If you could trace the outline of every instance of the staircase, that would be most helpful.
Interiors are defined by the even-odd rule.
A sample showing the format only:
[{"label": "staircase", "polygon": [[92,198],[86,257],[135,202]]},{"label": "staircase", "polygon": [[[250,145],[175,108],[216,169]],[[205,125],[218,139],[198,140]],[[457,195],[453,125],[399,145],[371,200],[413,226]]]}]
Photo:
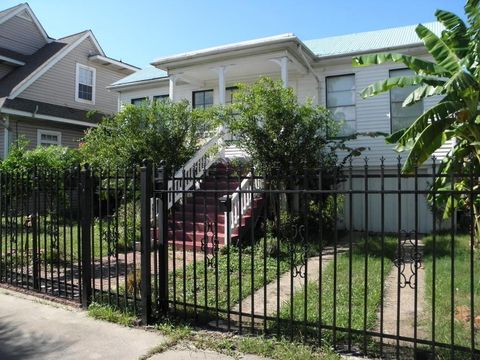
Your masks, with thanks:
[{"label": "staircase", "polygon": [[219,199],[223,196],[229,194],[232,201],[232,210],[229,214],[229,219],[231,238],[233,242],[240,238],[252,224],[252,219],[256,221],[261,213],[261,209],[263,202],[259,196],[252,199],[250,194],[239,194],[234,191],[240,187],[245,191],[251,188],[251,179],[244,179],[241,183],[228,163],[218,162],[213,164],[197,183],[196,190],[183,194],[179,200],[172,206],[168,226],[168,241],[178,249],[195,250],[201,250],[203,242],[207,242],[207,246],[210,250],[214,245],[213,239],[217,238],[219,247],[226,245],[227,230],[225,209]]}]

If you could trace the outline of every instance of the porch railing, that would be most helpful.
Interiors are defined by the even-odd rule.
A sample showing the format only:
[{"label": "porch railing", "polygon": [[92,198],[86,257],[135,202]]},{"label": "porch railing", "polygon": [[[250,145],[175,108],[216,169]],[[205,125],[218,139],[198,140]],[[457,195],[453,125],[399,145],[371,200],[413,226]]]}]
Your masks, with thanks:
[{"label": "porch railing", "polygon": [[175,173],[174,180],[170,180],[167,187],[168,193],[168,210],[178,201],[182,198],[182,190],[189,190],[195,185],[193,179],[197,178],[198,179],[202,177],[205,172],[219,157],[221,153],[221,149],[215,150],[215,145],[220,147],[224,134],[220,129],[208,142],[204,144],[190,160],[179,170]]}]

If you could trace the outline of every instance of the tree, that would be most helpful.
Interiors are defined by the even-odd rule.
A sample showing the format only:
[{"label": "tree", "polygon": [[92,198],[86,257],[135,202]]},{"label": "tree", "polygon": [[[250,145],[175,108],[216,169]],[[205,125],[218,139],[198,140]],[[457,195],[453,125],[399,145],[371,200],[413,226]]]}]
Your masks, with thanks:
[{"label": "tree", "polygon": [[[310,101],[300,105],[292,88],[284,88],[281,83],[264,76],[251,85],[240,84],[238,92],[234,92],[234,102],[231,107],[231,114],[228,118],[227,124],[230,130],[237,138],[239,146],[245,150],[254,163],[257,174],[266,175],[268,182],[266,186],[271,189],[292,190],[301,188],[317,189],[319,184],[317,173],[312,171],[322,168],[322,188],[329,189],[338,179],[335,175],[342,161],[339,162],[337,150],[347,150],[347,158],[358,153],[360,149],[350,149],[344,144],[349,138],[334,139],[339,129],[339,124],[325,107],[313,105]],[[327,196],[311,196],[308,204],[299,205],[303,197],[290,193],[285,196],[286,202],[274,197],[269,201],[271,218],[276,219],[281,211],[289,218],[301,215],[298,210],[308,208],[307,212],[320,211],[328,202]],[[333,224],[333,207],[331,213],[324,216]]]},{"label": "tree", "polygon": [[240,84],[238,92],[234,93],[233,115],[228,122],[229,129],[238,139],[239,146],[247,152],[259,171],[271,175],[277,171],[288,172],[293,176],[303,174],[306,168],[319,167],[320,160],[327,171],[335,167],[337,159],[335,150],[338,144],[326,135],[334,136],[337,132],[337,125],[326,108],[319,106],[313,106],[310,101],[305,104],[299,104],[293,89],[283,87],[281,83],[262,76],[258,81],[251,85]]},{"label": "tree", "polygon": [[[434,15],[445,27],[440,37],[421,24],[416,27],[416,32],[434,61],[423,60],[417,57],[393,53],[385,53],[353,57],[353,66],[364,66],[389,62],[402,63],[415,72],[413,76],[395,77],[369,85],[362,93],[363,97],[373,96],[396,87],[401,87],[419,85],[404,101],[403,106],[409,106],[431,96],[442,95],[442,100],[419,116],[408,128],[400,130],[385,139],[390,143],[395,143],[398,151],[410,150],[403,167],[403,172],[409,172],[426,161],[448,140],[455,139],[456,145],[441,165],[439,172],[445,175],[463,172],[467,169],[477,173],[480,169],[480,18],[479,0],[467,0],[465,7],[467,24],[458,16],[448,11],[437,10]],[[444,196],[445,216],[448,217],[456,207],[463,205],[470,207],[474,211],[476,234],[480,236],[480,203],[477,195],[472,203],[468,197],[457,194],[451,202],[451,196]],[[454,186],[457,190],[479,189],[478,179],[473,185],[468,178],[456,179]],[[434,185],[435,190],[450,189],[450,178],[441,176]]]},{"label": "tree", "polygon": [[81,145],[81,152],[85,161],[95,166],[104,166],[108,165],[122,167],[140,163],[144,159],[152,161],[157,164],[164,160],[169,166],[177,168],[184,164],[195,152],[200,145],[201,140],[206,131],[210,130],[214,125],[208,116],[202,110],[192,110],[187,101],[173,103],[168,101],[147,101],[139,106],[128,105],[121,111],[111,118],[104,119],[97,128],[90,129],[86,134]]}]

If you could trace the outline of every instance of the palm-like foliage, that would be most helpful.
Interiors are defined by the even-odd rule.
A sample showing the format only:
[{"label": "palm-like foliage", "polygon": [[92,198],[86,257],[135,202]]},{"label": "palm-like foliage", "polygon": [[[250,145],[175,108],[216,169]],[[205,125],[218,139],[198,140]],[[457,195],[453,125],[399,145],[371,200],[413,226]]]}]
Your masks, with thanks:
[{"label": "palm-like foliage", "polygon": [[[447,11],[437,10],[435,16],[445,27],[440,37],[423,25],[417,25],[416,32],[434,61],[429,61],[415,57],[394,53],[384,53],[354,57],[353,62],[354,66],[364,66],[389,62],[402,63],[416,73],[412,76],[405,76],[392,78],[372,84],[362,91],[362,96],[367,97],[384,92],[396,87],[418,86],[404,101],[403,106],[408,106],[432,96],[442,95],[442,100],[419,116],[410,127],[401,130],[387,137],[387,142],[395,144],[398,151],[410,150],[403,167],[403,172],[410,172],[428,159],[448,140],[455,139],[455,147],[441,165],[440,171],[443,175],[457,173],[468,168],[468,172],[480,170],[480,0],[467,0],[465,7],[466,23],[459,16]],[[445,215],[449,215],[453,208],[462,204],[472,206],[475,212],[477,236],[480,232],[480,209],[478,197],[471,203],[471,198],[444,196]],[[479,188],[478,179],[473,184],[470,177],[456,180],[453,186],[464,189]],[[435,186],[438,190],[451,187],[449,176],[438,177]]]}]

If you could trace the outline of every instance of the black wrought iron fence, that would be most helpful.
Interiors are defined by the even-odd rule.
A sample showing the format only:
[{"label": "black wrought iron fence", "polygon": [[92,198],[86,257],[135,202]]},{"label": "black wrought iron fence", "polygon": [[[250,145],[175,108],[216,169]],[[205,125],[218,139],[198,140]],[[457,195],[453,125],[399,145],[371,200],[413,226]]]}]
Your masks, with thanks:
[{"label": "black wrought iron fence", "polygon": [[341,351],[366,354],[389,358],[427,357],[480,358],[480,271],[478,221],[479,175],[466,170],[463,174],[441,175],[437,161],[418,169],[412,174],[402,174],[400,158],[397,163],[351,164],[331,174],[319,169],[305,169],[304,173],[291,175],[287,169],[269,174],[258,174],[249,164],[220,162],[203,171],[175,172],[150,164],[122,169],[75,169],[63,171],[36,169],[32,174],[0,173],[0,282],[79,302],[86,306],[93,300],[137,313],[146,324],[164,316],[177,316],[193,322],[242,333],[258,333],[329,346]]}]

